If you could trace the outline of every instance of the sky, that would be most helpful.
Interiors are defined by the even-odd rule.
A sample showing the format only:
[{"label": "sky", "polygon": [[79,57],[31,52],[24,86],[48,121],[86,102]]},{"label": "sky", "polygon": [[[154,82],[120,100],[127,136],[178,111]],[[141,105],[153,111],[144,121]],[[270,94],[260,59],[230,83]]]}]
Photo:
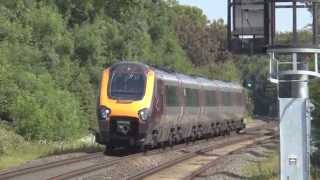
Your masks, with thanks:
[{"label": "sky", "polygon": [[[221,18],[224,19],[225,23],[227,22],[227,0],[178,0],[180,4],[196,6],[203,10],[204,14],[208,17],[209,20],[217,19]],[[292,27],[292,21],[289,17],[290,17],[292,13],[287,10],[278,10],[276,14],[277,18],[277,30],[280,31],[291,31]],[[312,17],[310,13],[305,9],[298,11],[298,28],[301,29],[307,25],[308,24],[312,23]]]}]

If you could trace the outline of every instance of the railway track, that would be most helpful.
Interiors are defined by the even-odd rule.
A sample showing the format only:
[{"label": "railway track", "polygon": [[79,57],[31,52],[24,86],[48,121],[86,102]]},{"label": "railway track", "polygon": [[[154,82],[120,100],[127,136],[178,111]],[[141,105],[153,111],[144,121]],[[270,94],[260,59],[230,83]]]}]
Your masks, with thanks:
[{"label": "railway track", "polygon": [[[49,170],[62,167],[67,165],[69,166],[74,164],[104,157],[103,153],[95,153],[97,154],[86,155],[75,158],[72,158],[64,160],[31,167],[0,173],[0,180],[4,179],[8,179],[18,177],[22,177],[25,175],[29,175],[33,173],[37,173],[41,172],[45,170]],[[58,172],[53,176],[51,175],[43,179],[56,180],[71,179],[77,177],[106,168],[110,167],[126,160],[135,159],[133,158],[138,158],[145,155],[145,153],[139,153],[121,157],[114,157],[92,165],[87,165],[84,167],[78,168],[59,174]],[[264,129],[273,126],[271,125],[260,127],[252,127],[245,130],[249,132],[240,136],[233,135],[228,138],[236,139],[229,142],[229,144],[239,142],[239,140],[245,136],[249,138],[256,135],[254,134],[263,128]],[[169,151],[176,151],[180,150],[181,151],[186,148],[191,146],[183,144],[173,146]],[[164,152],[158,149],[147,152],[148,157],[149,156],[162,153]],[[201,150],[202,151],[190,152],[187,153],[189,158],[190,158],[194,155],[205,151]],[[218,137],[213,139],[209,140],[210,141],[218,142],[226,137]],[[197,141],[197,145],[202,144],[200,143],[206,144],[207,140],[201,140]],[[220,147],[224,145],[223,143],[218,143],[214,146],[209,148]],[[183,157],[187,159],[187,156]],[[131,178],[135,179],[134,177]]]},{"label": "railway track", "polygon": [[69,165],[83,161],[91,160],[94,159],[98,158],[103,157],[103,153],[93,153],[95,154],[83,155],[78,157],[66,159],[64,160],[51,162],[30,167],[19,169],[4,172],[0,172],[0,180],[6,179],[13,178],[15,177],[42,171],[45,170],[66,165]]},{"label": "railway track", "polygon": [[188,152],[184,155],[175,159],[169,161],[158,166],[148,169],[145,171],[136,174],[127,178],[130,180],[138,180],[143,179],[150,180],[167,178],[168,179],[181,179],[188,180],[193,178],[197,175],[213,166],[223,159],[227,155],[231,154],[234,152],[252,145],[260,143],[267,140],[275,137],[277,135],[271,135],[267,132],[267,137],[265,134],[257,137],[253,136],[244,136],[238,139],[234,139],[225,143],[214,144],[214,145],[196,151]]}]

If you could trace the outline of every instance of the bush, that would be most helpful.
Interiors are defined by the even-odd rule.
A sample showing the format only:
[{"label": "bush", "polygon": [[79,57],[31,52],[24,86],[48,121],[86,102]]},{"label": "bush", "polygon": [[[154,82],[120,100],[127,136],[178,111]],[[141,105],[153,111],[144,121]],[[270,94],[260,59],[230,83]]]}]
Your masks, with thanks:
[{"label": "bush", "polygon": [[7,125],[3,124],[0,124],[0,157],[3,156],[8,155],[9,153],[23,144],[24,140],[23,137],[20,136],[13,132],[15,131]]}]

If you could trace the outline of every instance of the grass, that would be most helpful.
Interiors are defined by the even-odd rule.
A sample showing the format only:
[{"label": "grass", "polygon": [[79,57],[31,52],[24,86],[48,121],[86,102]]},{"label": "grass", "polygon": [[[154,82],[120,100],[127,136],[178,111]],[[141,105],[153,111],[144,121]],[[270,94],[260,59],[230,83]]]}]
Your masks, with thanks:
[{"label": "grass", "polygon": [[244,119],[244,123],[246,124],[254,122],[254,119],[250,116],[246,116]]},{"label": "grass", "polygon": [[74,152],[89,152],[87,153],[93,152],[102,151],[102,147],[93,142],[93,139],[89,136],[80,140],[64,142],[53,142],[27,141],[22,137],[18,135],[12,130],[8,127],[0,124],[0,169],[5,169],[23,164],[31,160],[49,156],[62,154]]},{"label": "grass", "polygon": [[[279,178],[279,173],[280,169],[279,164],[279,154],[275,152],[273,153],[272,153],[268,159],[248,166],[249,167],[246,167],[245,171],[247,175],[249,180],[278,180]],[[320,169],[316,167],[312,166],[311,169],[311,179],[313,180],[320,179]]]},{"label": "grass", "polygon": [[279,178],[279,154],[275,152],[273,153],[271,153],[268,159],[261,161],[258,162],[248,166],[245,169],[245,171],[247,175],[249,180],[278,180]]}]

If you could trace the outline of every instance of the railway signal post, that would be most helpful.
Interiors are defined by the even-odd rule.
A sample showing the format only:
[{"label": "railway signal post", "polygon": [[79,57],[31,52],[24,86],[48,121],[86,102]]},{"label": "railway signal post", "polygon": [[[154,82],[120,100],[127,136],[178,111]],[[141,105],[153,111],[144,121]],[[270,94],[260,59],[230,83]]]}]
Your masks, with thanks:
[{"label": "railway signal post", "polygon": [[[277,84],[278,89],[280,132],[281,180],[305,180],[310,179],[310,135],[311,123],[310,106],[308,82],[313,79],[320,77],[318,59],[320,52],[320,48],[318,39],[319,35],[318,27],[319,23],[318,17],[320,14],[318,11],[320,2],[316,0],[228,0],[228,34],[229,48],[232,52],[239,53],[247,53],[254,54],[263,52],[267,52],[270,56],[270,81]],[[278,9],[286,9],[291,12],[292,27],[291,38],[290,42],[282,42],[278,40],[276,17]],[[299,36],[297,25],[299,13],[302,8],[307,9],[311,12],[313,16],[311,38],[302,42]],[[288,19],[290,18],[290,14],[288,14]]]}]

